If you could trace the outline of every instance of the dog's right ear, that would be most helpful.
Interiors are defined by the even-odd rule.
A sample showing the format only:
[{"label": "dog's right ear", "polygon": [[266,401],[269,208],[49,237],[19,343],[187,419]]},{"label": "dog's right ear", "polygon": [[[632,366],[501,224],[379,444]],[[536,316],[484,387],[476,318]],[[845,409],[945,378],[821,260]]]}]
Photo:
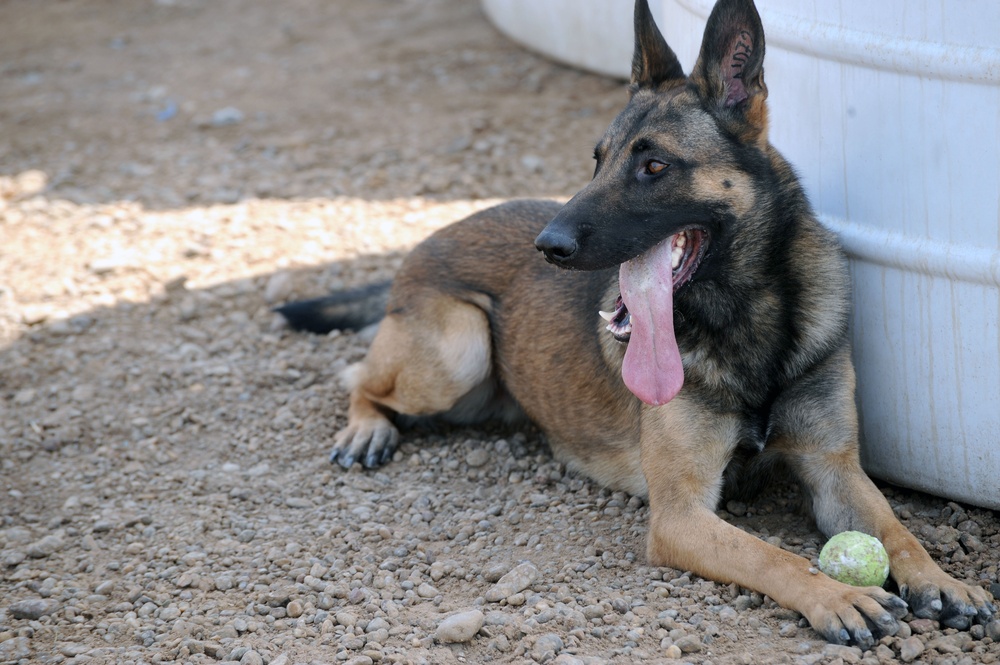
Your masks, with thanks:
[{"label": "dog's right ear", "polygon": [[634,14],[635,47],[632,64],[632,72],[630,89],[632,93],[641,88],[658,88],[663,82],[685,80],[685,74],[676,56],[667,44],[652,17],[647,0],[636,0]]}]

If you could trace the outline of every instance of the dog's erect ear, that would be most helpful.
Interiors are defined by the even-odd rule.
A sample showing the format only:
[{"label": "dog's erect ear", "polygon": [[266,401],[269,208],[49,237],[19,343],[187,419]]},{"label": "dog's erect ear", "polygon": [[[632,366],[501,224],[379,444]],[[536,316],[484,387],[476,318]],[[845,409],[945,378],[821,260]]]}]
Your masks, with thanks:
[{"label": "dog's erect ear", "polygon": [[674,53],[667,44],[652,17],[647,0],[636,0],[634,14],[635,46],[632,65],[631,87],[633,91],[642,88],[655,88],[665,81],[681,80],[685,78],[683,70]]},{"label": "dog's erect ear", "polygon": [[747,129],[766,130],[766,105],[767,90],[763,76],[763,64],[765,49],[763,28],[757,11],[752,0],[718,0],[707,22],[698,60],[691,75],[701,97],[713,110],[722,111],[732,109],[726,115],[733,120],[747,122]]}]

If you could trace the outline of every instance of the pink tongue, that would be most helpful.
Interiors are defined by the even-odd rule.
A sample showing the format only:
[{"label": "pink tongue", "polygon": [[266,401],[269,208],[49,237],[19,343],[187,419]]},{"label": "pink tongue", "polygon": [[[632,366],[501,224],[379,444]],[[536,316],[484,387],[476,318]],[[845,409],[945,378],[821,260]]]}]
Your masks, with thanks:
[{"label": "pink tongue", "polygon": [[672,242],[670,238],[638,257],[621,265],[619,278],[622,298],[629,312],[632,328],[624,358],[622,376],[627,387],[646,404],[659,405],[667,403],[680,391],[684,379],[681,358],[674,331],[672,298],[673,286],[671,262]]}]

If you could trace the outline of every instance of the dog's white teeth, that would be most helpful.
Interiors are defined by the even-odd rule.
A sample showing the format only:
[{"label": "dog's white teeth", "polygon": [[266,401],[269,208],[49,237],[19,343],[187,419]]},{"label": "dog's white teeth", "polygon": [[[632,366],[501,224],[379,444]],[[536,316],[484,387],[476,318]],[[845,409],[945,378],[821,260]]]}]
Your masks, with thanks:
[{"label": "dog's white teeth", "polygon": [[687,238],[686,233],[680,233],[676,235],[673,245],[676,248],[682,248],[686,247],[687,242]]},{"label": "dog's white teeth", "polygon": [[676,245],[672,248],[671,257],[672,269],[674,270],[678,269],[681,264],[684,254],[684,247]]},{"label": "dog's white teeth", "polygon": [[609,322],[613,320],[615,313],[606,311],[600,310],[599,315],[605,320]]}]

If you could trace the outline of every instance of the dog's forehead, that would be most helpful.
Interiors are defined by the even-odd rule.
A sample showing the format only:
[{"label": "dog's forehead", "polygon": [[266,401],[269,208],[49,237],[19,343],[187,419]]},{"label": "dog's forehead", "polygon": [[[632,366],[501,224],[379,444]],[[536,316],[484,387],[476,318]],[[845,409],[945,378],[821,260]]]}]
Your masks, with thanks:
[{"label": "dog's forehead", "polygon": [[679,156],[700,155],[707,156],[717,154],[724,143],[719,141],[721,133],[714,119],[701,105],[691,91],[682,88],[665,93],[639,91],[611,124],[600,143],[600,149],[614,152],[627,151],[638,141],[648,142],[672,155]]}]

